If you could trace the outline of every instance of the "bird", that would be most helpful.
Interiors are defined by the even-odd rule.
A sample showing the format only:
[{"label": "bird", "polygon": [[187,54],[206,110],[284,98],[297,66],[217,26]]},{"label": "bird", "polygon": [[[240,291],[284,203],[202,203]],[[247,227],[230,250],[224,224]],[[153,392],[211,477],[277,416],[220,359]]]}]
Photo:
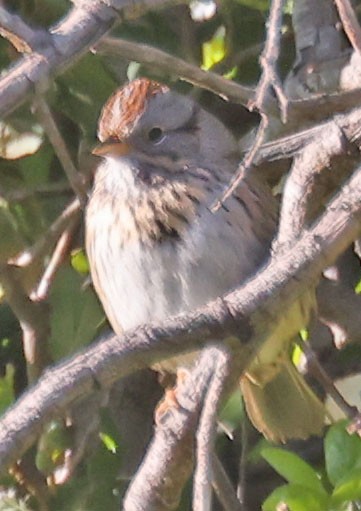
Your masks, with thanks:
[{"label": "bird", "polygon": [[[98,127],[99,144],[93,152],[101,159],[96,171],[85,214],[85,241],[93,285],[111,325],[117,335],[152,321],[162,321],[174,315],[191,311],[247,282],[267,262],[277,225],[277,205],[270,189],[251,172],[246,174],[233,194],[214,213],[212,206],[222,193],[236,171],[240,158],[237,140],[222,122],[203,108],[193,98],[177,93],[165,85],[146,78],[137,78],[118,89],[106,102],[101,112]],[[305,438],[322,430],[324,419],[324,407],[292,364],[289,355],[290,345],[282,342],[260,352],[240,381],[248,415],[255,426],[267,438],[276,442],[284,442],[291,438]],[[175,373],[182,367],[189,367],[194,363],[195,353],[186,353],[160,361],[153,368],[159,371]]]}]

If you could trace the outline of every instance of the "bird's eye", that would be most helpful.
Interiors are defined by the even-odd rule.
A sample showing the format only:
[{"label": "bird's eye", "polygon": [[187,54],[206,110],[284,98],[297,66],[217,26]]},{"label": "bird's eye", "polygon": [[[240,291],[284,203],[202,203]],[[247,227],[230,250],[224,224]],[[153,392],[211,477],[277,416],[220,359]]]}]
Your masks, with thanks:
[{"label": "bird's eye", "polygon": [[150,141],[153,143],[159,143],[164,137],[164,133],[162,129],[158,127],[152,127],[148,132],[147,136],[149,141]]}]

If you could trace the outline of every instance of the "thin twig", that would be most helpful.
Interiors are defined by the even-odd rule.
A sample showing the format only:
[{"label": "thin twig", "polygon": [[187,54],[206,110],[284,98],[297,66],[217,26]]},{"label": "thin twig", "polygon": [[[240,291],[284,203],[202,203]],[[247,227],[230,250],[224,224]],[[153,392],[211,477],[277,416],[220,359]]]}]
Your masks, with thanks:
[{"label": "thin twig", "polygon": [[49,262],[37,286],[30,295],[30,298],[35,301],[40,301],[47,298],[51,285],[55,277],[57,271],[63,262],[72,239],[73,232],[77,224],[76,219],[73,219],[69,226],[63,232],[59,239]]},{"label": "thin twig", "polygon": [[63,168],[71,186],[78,197],[81,204],[84,204],[86,199],[86,191],[84,186],[81,181],[82,177],[77,170],[74,165],[66,145],[54,119],[51,111],[46,101],[41,93],[37,93],[33,102],[36,113],[44,129]]},{"label": "thin twig", "polygon": [[273,0],[271,7],[267,36],[265,48],[260,61],[263,68],[263,72],[260,80],[257,86],[255,97],[248,106],[251,110],[257,108],[261,116],[261,120],[253,143],[240,165],[235,175],[221,196],[211,208],[212,212],[217,212],[224,202],[230,197],[242,180],[245,174],[252,165],[258,150],[263,143],[266,130],[269,122],[264,110],[265,100],[268,89],[272,86],[275,91],[279,101],[281,109],[281,115],[284,123],[286,119],[287,99],[283,92],[275,69],[279,53],[283,0]]},{"label": "thin twig", "polygon": [[214,213],[218,211],[222,205],[233,193],[239,185],[247,171],[249,170],[252,165],[258,151],[262,144],[264,140],[265,132],[268,125],[268,119],[265,114],[261,113],[261,121],[258,127],[253,143],[251,147],[240,164],[238,168],[236,173],[224,191],[221,196],[211,207],[211,211]]},{"label": "thin twig", "polygon": [[30,265],[36,260],[42,257],[47,253],[62,234],[65,229],[76,219],[80,216],[81,207],[78,199],[75,199],[68,205],[57,219],[53,223],[42,237],[31,247],[26,249],[18,255],[12,258],[8,261],[11,265],[22,267]]},{"label": "thin twig", "polygon": [[71,192],[71,188],[67,180],[63,182],[48,183],[40,185],[35,188],[20,188],[4,192],[5,191],[0,191],[0,197],[9,202],[20,202],[34,196],[46,196],[62,194]]},{"label": "thin twig", "polygon": [[276,68],[280,50],[282,16],[282,12],[284,0],[272,0],[268,24],[267,35],[265,47],[260,58],[260,64],[263,70],[262,75],[258,83],[254,99],[248,105],[251,110],[256,109],[261,112],[265,111],[265,103],[268,91],[272,87],[278,99],[280,107],[282,121],[286,123],[287,117],[287,109],[288,101],[283,91],[281,83]]},{"label": "thin twig", "polygon": [[334,0],[345,32],[351,44],[355,51],[361,53],[361,29],[353,8],[349,0]]},{"label": "thin twig", "polygon": [[241,425],[241,453],[239,463],[239,468],[237,490],[237,497],[243,508],[245,507],[246,495],[245,496],[246,482],[246,470],[247,466],[248,446],[249,420],[247,416],[244,416]]},{"label": "thin twig", "polygon": [[225,381],[229,375],[230,367],[230,354],[224,346],[214,347],[207,348],[212,355],[214,363],[214,371],[208,386],[202,409],[196,437],[196,467],[194,477],[193,502],[193,511],[211,511],[212,507],[212,487],[213,475],[212,471],[214,446],[216,433],[216,417]]},{"label": "thin twig", "polygon": [[244,510],[240,502],[237,498],[235,491],[225,471],[223,466],[220,461],[214,453],[212,459],[213,480],[212,483],[214,490],[217,496],[225,511],[244,511]]},{"label": "thin twig", "polygon": [[234,82],[212,72],[203,70],[179,58],[174,57],[163,51],[147,45],[110,37],[103,37],[95,47],[94,51],[101,54],[109,54],[118,55],[130,60],[134,60],[141,63],[150,65],[152,69],[155,68],[163,71],[168,74],[176,75],[183,80],[213,92],[225,99],[245,105],[254,96],[254,89],[242,86]]},{"label": "thin twig", "polygon": [[306,359],[307,372],[317,380],[325,391],[334,401],[337,405],[349,419],[354,419],[358,413],[357,407],[351,406],[337,389],[332,380],[327,374],[319,362],[314,352],[308,343],[303,341],[301,338],[297,338],[296,342],[304,354]]}]

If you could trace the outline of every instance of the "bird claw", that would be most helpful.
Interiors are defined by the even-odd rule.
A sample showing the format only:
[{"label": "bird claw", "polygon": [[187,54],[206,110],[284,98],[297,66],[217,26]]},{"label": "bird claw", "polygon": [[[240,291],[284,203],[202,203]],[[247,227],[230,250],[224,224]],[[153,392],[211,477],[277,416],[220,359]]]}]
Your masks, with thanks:
[{"label": "bird claw", "polygon": [[158,427],[163,424],[168,414],[175,410],[179,410],[181,406],[177,398],[177,393],[178,387],[182,385],[189,375],[189,371],[183,368],[177,369],[176,383],[173,387],[169,387],[165,389],[164,396],[157,406],[155,412],[155,422]]}]

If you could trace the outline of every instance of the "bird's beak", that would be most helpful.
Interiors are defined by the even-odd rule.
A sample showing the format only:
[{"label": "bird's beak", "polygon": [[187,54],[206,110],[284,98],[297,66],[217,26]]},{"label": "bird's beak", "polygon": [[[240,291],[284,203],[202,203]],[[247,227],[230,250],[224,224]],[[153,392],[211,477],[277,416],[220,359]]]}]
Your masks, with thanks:
[{"label": "bird's beak", "polygon": [[129,154],[131,151],[131,146],[127,142],[119,141],[106,141],[103,143],[99,144],[92,150],[92,154],[102,157],[109,156],[123,156]]}]

